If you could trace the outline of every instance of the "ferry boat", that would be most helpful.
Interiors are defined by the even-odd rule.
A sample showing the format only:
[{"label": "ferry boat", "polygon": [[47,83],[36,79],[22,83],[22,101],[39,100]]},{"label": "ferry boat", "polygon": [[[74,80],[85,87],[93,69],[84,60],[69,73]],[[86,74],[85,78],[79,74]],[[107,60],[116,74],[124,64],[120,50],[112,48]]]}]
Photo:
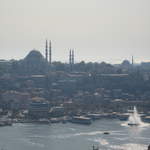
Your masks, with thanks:
[{"label": "ferry boat", "polygon": [[149,123],[150,123],[150,116],[145,116],[144,118],[143,116],[143,121]]},{"label": "ferry boat", "polygon": [[72,123],[87,124],[88,124],[88,125],[92,123],[91,118],[86,117],[82,116],[74,116],[71,120]]},{"label": "ferry boat", "polygon": [[61,121],[61,119],[59,118],[51,118],[50,121],[52,123],[60,123]]},{"label": "ferry boat", "polygon": [[38,120],[37,123],[42,124],[50,124],[50,121],[49,120],[45,118],[42,118]]},{"label": "ferry boat", "polygon": [[94,120],[97,120],[102,118],[102,115],[100,114],[94,114],[91,113],[87,114],[87,116],[88,117]]},{"label": "ferry boat", "polygon": [[12,120],[7,118],[0,118],[0,126],[11,126],[12,124]]}]

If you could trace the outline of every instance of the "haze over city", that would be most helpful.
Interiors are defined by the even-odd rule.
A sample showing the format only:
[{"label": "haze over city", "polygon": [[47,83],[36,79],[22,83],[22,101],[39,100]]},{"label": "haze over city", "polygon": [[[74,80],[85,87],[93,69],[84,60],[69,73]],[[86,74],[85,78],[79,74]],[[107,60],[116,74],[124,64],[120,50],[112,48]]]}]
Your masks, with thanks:
[{"label": "haze over city", "polygon": [[149,61],[150,37],[150,12],[149,8],[150,4],[149,0],[108,0],[62,0],[64,1],[56,0],[15,0],[12,1],[8,0],[0,0],[0,16],[1,22],[0,33],[0,52],[1,54],[0,59],[21,59],[25,57],[29,51],[35,48],[44,54],[45,46],[45,40],[48,39],[52,40],[53,60],[61,61],[65,62],[68,61],[68,52],[71,47],[75,50],[75,60],[79,61],[83,60],[88,61],[95,61],[99,62],[104,61],[112,63],[119,63],[125,59],[130,59],[133,54],[136,62]]}]

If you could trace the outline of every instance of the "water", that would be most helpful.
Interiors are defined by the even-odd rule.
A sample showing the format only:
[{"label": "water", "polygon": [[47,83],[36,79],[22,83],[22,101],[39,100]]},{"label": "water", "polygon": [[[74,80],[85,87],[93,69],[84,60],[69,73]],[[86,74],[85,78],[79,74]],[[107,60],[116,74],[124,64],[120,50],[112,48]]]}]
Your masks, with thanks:
[{"label": "water", "polygon": [[[0,147],[6,150],[91,150],[93,144],[100,147],[100,150],[146,150],[148,144],[150,144],[150,126],[144,127],[131,127],[121,126],[122,122],[115,120],[100,120],[94,122],[90,126],[74,124],[69,123],[65,124],[40,125],[36,124],[14,124],[13,126],[5,127],[0,127]],[[109,130],[110,134],[108,136],[102,133]]]}]

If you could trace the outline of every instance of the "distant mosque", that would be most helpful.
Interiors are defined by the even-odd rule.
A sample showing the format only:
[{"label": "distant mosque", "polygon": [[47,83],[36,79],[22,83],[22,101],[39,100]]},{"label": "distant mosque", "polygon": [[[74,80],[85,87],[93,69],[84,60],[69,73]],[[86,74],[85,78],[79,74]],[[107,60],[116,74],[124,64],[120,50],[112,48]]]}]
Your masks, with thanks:
[{"label": "distant mosque", "polygon": [[[45,62],[46,62],[50,65],[52,65],[52,44],[50,39],[49,43],[47,39],[45,45],[45,58],[44,58],[40,52],[41,51],[35,50],[33,50],[29,52],[29,53],[25,58],[25,59],[34,60],[41,59],[45,59]],[[74,51],[75,50],[71,49],[69,51],[69,63],[70,65],[74,65],[75,61],[74,60]]]},{"label": "distant mosque", "polygon": [[[45,57],[39,52],[41,51],[35,50],[30,51],[28,55],[22,60],[21,60],[19,64],[20,64],[20,68],[21,72],[27,74],[25,73],[30,74],[44,74],[49,70],[52,65],[52,44],[50,39],[50,41],[46,40],[45,47]],[[74,63],[74,50],[70,49],[69,52],[69,62],[68,64],[70,65],[70,69],[72,70]]]}]

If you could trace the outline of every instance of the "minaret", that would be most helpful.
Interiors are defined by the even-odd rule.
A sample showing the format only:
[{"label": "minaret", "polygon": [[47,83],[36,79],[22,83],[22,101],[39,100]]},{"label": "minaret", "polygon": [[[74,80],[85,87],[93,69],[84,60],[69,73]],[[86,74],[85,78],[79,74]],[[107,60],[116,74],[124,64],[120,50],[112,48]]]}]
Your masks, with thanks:
[{"label": "minaret", "polygon": [[69,63],[71,66],[72,62],[72,51],[70,49],[69,54]]},{"label": "minaret", "polygon": [[134,64],[134,59],[132,55],[132,67]]},{"label": "minaret", "polygon": [[52,62],[52,50],[51,43],[51,39],[49,42],[49,62],[50,66]]},{"label": "minaret", "polygon": [[72,66],[74,63],[74,50],[72,50]]},{"label": "minaret", "polygon": [[45,56],[47,63],[48,61],[48,44],[46,39],[45,51]]}]

